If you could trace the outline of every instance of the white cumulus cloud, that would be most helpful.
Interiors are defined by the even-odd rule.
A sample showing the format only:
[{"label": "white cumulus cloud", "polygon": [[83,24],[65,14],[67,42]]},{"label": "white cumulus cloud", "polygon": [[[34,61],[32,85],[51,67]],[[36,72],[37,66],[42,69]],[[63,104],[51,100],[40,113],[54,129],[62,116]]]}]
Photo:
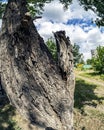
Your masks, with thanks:
[{"label": "white cumulus cloud", "polygon": [[86,25],[86,23],[78,24],[80,23],[74,24],[68,24],[68,20],[78,19],[82,19],[86,21],[97,18],[97,15],[93,12],[90,10],[86,12],[79,4],[77,0],[73,0],[73,4],[71,5],[70,6],[68,10],[64,11],[63,9],[63,5],[57,1],[54,1],[48,4],[46,4],[44,10],[45,10],[43,13],[43,18],[39,20],[36,21],[35,24],[36,25],[38,30],[40,34],[44,39],[45,41],[54,34],[51,33],[57,31],[61,30],[65,30],[68,37],[69,36],[70,38],[72,43],[77,43],[80,47],[81,54],[82,52],[85,60],[89,58],[91,58],[91,50],[96,48],[97,46],[102,45],[104,44],[104,35],[97,26],[94,26],[90,24],[82,28],[82,25]]}]

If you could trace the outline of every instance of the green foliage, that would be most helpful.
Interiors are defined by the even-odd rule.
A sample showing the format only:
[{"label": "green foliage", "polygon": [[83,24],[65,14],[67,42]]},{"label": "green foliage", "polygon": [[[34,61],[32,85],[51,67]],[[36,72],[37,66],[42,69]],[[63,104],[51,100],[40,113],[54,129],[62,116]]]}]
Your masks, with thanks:
[{"label": "green foliage", "polygon": [[57,51],[56,44],[52,38],[49,38],[47,42],[46,43],[47,46],[52,55],[55,60],[57,59]]},{"label": "green foliage", "polygon": [[4,97],[3,100],[1,97],[0,99],[0,103],[4,102],[3,103],[1,107],[0,105],[0,130],[23,130],[18,126],[17,125],[16,121],[12,119],[13,117],[14,115],[15,117],[15,108],[10,105],[6,100],[8,99]]},{"label": "green foliage", "polygon": [[42,14],[43,10],[44,12],[43,6],[44,8],[45,3],[49,3],[53,0],[27,0],[28,4],[27,6],[32,16],[35,16],[36,14],[40,14],[38,15]]},{"label": "green foliage", "polygon": [[[98,0],[79,0],[81,6],[82,4],[83,6],[86,11],[90,9],[96,13],[100,18],[101,19],[96,19],[96,22],[98,26],[104,26],[104,1],[102,0],[96,1]],[[33,10],[32,13],[34,10],[34,13],[40,13],[38,14],[43,13],[41,12],[45,10],[43,8],[45,4],[45,3],[49,3],[54,0],[27,0],[29,4],[30,3],[34,5],[31,5],[35,7],[33,8],[31,6],[32,11]],[[72,2],[74,0],[59,0],[59,2],[63,4],[64,9],[67,9]],[[29,5],[30,7],[30,4]]]},{"label": "green foliage", "polygon": [[[46,3],[49,3],[53,1],[54,0],[27,0],[28,4],[28,9],[29,9],[31,14],[34,15],[38,14],[42,14],[43,10],[44,12],[44,7]],[[61,4],[62,2],[64,9],[67,9],[70,4],[71,4],[72,0],[59,0]]]},{"label": "green foliage", "polygon": [[104,74],[101,74],[100,77],[104,82]]},{"label": "green foliage", "polygon": [[87,59],[87,61],[86,61],[88,65],[92,65],[93,60],[91,59]]},{"label": "green foliage", "polygon": [[[83,5],[84,9],[86,10],[90,9],[96,13],[100,18],[101,19],[96,19],[96,22],[98,26],[104,26],[104,1],[102,0],[79,0],[80,4]],[[30,11],[30,12],[33,16],[37,14],[41,14],[44,10],[44,8],[43,8],[45,4],[45,3],[49,3],[54,0],[27,0],[28,4],[28,8]],[[71,4],[73,0],[59,0],[59,2],[63,4],[64,9],[67,9],[70,4]],[[3,11],[4,13],[5,8],[4,8],[6,4],[1,2],[0,3],[0,16],[2,16]]]},{"label": "green foliage", "polygon": [[0,19],[1,19],[4,12],[5,11],[6,3],[4,3],[0,2]]},{"label": "green foliage", "polygon": [[73,0],[59,0],[61,4],[62,3],[64,5],[64,9],[67,9],[70,4],[71,4]]},{"label": "green foliage", "polygon": [[100,46],[98,47],[97,48],[97,53],[96,57],[91,60],[93,60],[93,64],[92,64],[95,70],[99,72],[100,74],[104,74],[104,46]]},{"label": "green foliage", "polygon": [[[54,0],[27,0],[27,5],[28,9],[33,17],[34,16],[37,14],[39,15],[42,14],[43,10],[44,12],[44,7],[46,3],[49,3]],[[67,9],[68,7],[72,1],[73,0],[59,0],[61,4],[62,2],[64,9]],[[5,10],[5,8],[4,8],[7,3],[2,3],[4,2],[0,1],[0,18],[3,18],[1,17]]]},{"label": "green foliage", "polygon": [[104,26],[104,0],[79,0],[80,4],[83,5],[85,10],[89,10],[90,9],[96,13],[100,18],[95,20],[97,21],[96,22],[98,26]]},{"label": "green foliage", "polygon": [[74,62],[75,65],[80,63],[83,64],[84,63],[83,58],[83,54],[79,52],[80,48],[78,44],[77,46],[76,42],[73,47],[73,50]]}]

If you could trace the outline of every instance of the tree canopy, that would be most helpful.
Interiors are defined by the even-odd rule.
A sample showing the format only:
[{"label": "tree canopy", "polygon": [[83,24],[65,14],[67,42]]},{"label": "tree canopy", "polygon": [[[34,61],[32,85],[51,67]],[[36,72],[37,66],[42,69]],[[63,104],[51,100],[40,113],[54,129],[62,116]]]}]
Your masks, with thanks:
[{"label": "tree canopy", "polygon": [[74,62],[75,65],[79,63],[84,63],[83,59],[83,55],[84,54],[80,53],[79,49],[80,51],[80,46],[75,43],[73,47],[73,50]]},{"label": "tree canopy", "polygon": [[80,4],[83,5],[85,10],[91,9],[93,11],[97,14],[99,18],[96,19],[96,24],[99,26],[104,26],[104,0],[79,0]]},{"label": "tree canopy", "polygon": [[[97,1],[99,0],[78,0],[81,6],[83,6],[86,11],[90,9],[95,12],[98,16],[99,18],[96,19],[96,24],[99,26],[104,26],[104,1],[102,0]],[[49,3],[54,0],[27,0],[28,4],[28,8],[29,8],[31,14],[34,15],[37,13],[39,14],[43,12],[41,11],[44,11],[44,8],[43,8],[45,4],[45,3]],[[59,0],[59,2],[63,4],[64,9],[67,9],[69,5],[74,1],[72,0]],[[3,12],[5,8],[5,4],[7,3],[3,3],[3,0],[0,0],[0,17],[1,17]]]}]

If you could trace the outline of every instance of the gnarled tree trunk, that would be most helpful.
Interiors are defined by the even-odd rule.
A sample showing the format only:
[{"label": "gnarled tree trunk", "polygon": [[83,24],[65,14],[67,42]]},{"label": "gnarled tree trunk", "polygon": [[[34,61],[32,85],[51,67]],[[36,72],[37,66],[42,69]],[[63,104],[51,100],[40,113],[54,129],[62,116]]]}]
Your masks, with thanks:
[{"label": "gnarled tree trunk", "polygon": [[31,16],[27,12],[26,4],[26,0],[9,0],[3,19],[2,30],[0,36],[0,74],[2,86],[3,86],[11,103],[12,103],[23,116],[33,124],[37,126],[36,130],[42,129],[43,130],[73,130],[73,102],[74,84],[73,65],[72,48],[69,39],[65,35],[64,31],[57,32],[54,34],[56,39],[57,44],[58,56],[58,66],[54,61],[43,40],[38,33],[33,23]]}]

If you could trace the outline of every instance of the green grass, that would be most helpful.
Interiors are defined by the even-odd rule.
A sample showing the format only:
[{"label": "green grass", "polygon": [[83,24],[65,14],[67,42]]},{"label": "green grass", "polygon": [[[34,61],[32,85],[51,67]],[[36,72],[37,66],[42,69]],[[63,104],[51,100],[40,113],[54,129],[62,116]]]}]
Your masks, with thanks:
[{"label": "green grass", "polygon": [[74,98],[75,96],[75,108],[82,109],[83,107],[83,105],[88,104],[94,106],[96,106],[98,104],[93,101],[97,101],[99,104],[103,99],[104,101],[104,97],[99,97],[95,94],[94,90],[98,87],[97,86],[90,83],[85,82],[85,81],[80,79],[76,79],[75,95]]},{"label": "green grass", "polygon": [[89,78],[91,78],[99,81],[103,81],[104,83],[104,74],[99,74],[99,73],[92,70],[87,70],[85,71],[81,71],[81,73],[79,75]]},{"label": "green grass", "polygon": [[95,117],[100,118],[100,120],[104,121],[104,113],[100,112],[102,111],[96,110],[90,110],[91,116],[97,118]]},{"label": "green grass", "polygon": [[101,94],[100,96],[95,93],[95,89],[96,90],[101,88],[96,85],[94,85],[90,83],[83,81],[85,80],[80,79],[76,79],[75,96],[74,113],[74,126],[75,130],[104,130],[104,108],[103,110],[104,102],[104,98]]}]

